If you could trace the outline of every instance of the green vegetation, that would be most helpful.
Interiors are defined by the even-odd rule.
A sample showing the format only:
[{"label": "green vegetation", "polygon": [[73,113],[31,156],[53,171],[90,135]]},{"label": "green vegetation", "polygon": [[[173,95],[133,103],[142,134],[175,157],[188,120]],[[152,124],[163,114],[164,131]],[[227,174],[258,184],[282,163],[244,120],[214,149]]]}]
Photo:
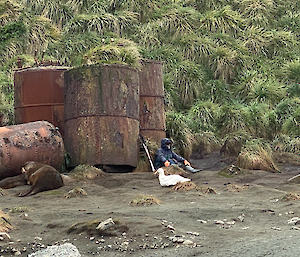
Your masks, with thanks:
[{"label": "green vegetation", "polygon": [[167,113],[167,135],[173,139],[178,150],[187,157],[195,146],[197,135],[210,132],[221,142],[242,131],[248,135],[247,140],[258,138],[265,140],[270,145],[282,135],[295,140],[300,136],[300,57],[300,51],[298,39],[300,32],[299,8],[300,0],[210,0],[200,1],[192,0],[184,1],[138,0],[101,0],[0,0],[0,62],[0,112],[9,117],[7,122],[12,124],[13,86],[13,74],[17,60],[21,59],[24,65],[34,65],[34,59],[57,60],[68,65],[77,66],[92,63],[124,63],[138,68],[140,58],[163,61],[164,67],[165,105]]}]

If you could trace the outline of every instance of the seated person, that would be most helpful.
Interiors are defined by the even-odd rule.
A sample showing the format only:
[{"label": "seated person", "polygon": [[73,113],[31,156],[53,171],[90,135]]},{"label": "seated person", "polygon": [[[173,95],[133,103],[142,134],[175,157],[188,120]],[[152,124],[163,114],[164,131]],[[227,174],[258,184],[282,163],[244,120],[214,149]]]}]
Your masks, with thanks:
[{"label": "seated person", "polygon": [[167,167],[171,165],[177,165],[182,168],[191,172],[198,172],[199,170],[192,168],[189,162],[184,158],[178,155],[173,151],[172,150],[172,142],[169,138],[165,138],[161,140],[161,147],[157,150],[155,158],[155,169],[157,169],[161,167]]}]

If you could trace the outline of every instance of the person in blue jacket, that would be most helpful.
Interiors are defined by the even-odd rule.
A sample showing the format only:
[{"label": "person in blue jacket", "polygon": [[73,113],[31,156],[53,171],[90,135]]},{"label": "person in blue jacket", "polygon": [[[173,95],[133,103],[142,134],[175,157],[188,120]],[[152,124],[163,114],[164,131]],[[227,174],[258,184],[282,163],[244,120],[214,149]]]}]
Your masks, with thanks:
[{"label": "person in blue jacket", "polygon": [[157,169],[161,167],[167,167],[171,165],[177,165],[182,168],[191,172],[198,172],[199,170],[193,168],[189,162],[184,158],[178,155],[173,151],[172,150],[172,142],[171,140],[167,138],[163,138],[161,141],[161,147],[157,150],[155,158],[155,168]]}]

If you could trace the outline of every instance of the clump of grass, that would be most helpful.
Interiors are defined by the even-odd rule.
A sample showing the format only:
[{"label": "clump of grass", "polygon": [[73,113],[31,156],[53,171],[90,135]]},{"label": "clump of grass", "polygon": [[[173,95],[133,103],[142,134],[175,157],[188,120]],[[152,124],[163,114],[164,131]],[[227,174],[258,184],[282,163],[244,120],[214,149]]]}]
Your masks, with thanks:
[{"label": "clump of grass", "polygon": [[26,206],[19,206],[15,207],[9,210],[10,213],[17,213],[28,212],[30,208]]},{"label": "clump of grass", "polygon": [[205,194],[217,194],[217,192],[214,188],[207,186],[202,186],[198,187],[198,190]]},{"label": "clump of grass", "polygon": [[246,132],[242,131],[238,131],[230,134],[226,137],[223,145],[220,150],[221,153],[228,157],[237,157],[248,140],[250,140],[251,136],[249,136]]},{"label": "clump of grass", "polygon": [[3,210],[0,210],[0,232],[8,232],[8,231],[13,229],[13,227],[9,221],[9,215],[6,214],[1,211]]},{"label": "clump of grass", "polygon": [[146,194],[144,195],[139,195],[133,199],[131,200],[129,204],[133,206],[145,206],[156,205],[160,205],[162,202],[156,197],[152,195],[148,195]]},{"label": "clump of grass", "polygon": [[99,169],[93,166],[87,165],[77,165],[68,175],[70,176],[76,180],[87,179],[94,179],[97,177],[101,177],[106,176],[106,173]]},{"label": "clump of grass", "polygon": [[223,176],[229,178],[235,177],[235,176],[239,175],[243,175],[244,173],[245,172],[238,167],[234,165],[230,165],[220,171],[218,173],[219,176]]},{"label": "clump of grass", "polygon": [[87,194],[83,188],[74,188],[64,195],[65,198],[70,199],[68,198],[78,197],[87,196]]},{"label": "clump of grass", "polygon": [[198,157],[200,158],[207,154],[209,154],[216,150],[220,149],[221,145],[221,143],[219,139],[217,138],[213,132],[202,132],[196,134],[194,139],[192,143],[192,156]]},{"label": "clump of grass", "polygon": [[270,148],[271,147],[266,144],[257,140],[253,140],[248,144],[246,145],[239,155],[237,159],[237,166],[244,169],[255,170],[262,170],[274,172],[280,172],[278,168],[276,166],[272,157],[272,153]]},{"label": "clump of grass", "polygon": [[174,187],[173,185],[172,190],[179,191],[185,191],[196,190],[198,189],[195,183],[191,181],[186,181],[188,182],[183,182],[177,183]]},{"label": "clump of grass", "polygon": [[300,146],[300,138],[296,137],[294,138],[284,134],[279,134],[281,135],[277,135],[271,144],[271,145],[273,152],[274,160],[279,163],[289,163],[297,165],[300,165],[300,158],[299,154]]},{"label": "clump of grass", "polygon": [[239,192],[244,190],[248,190],[249,189],[249,185],[243,185],[241,186],[233,184],[227,184],[224,190],[226,191],[233,192]]},{"label": "clump of grass", "polygon": [[281,198],[282,202],[283,201],[299,200],[300,199],[300,195],[296,193],[290,192],[288,193]]}]

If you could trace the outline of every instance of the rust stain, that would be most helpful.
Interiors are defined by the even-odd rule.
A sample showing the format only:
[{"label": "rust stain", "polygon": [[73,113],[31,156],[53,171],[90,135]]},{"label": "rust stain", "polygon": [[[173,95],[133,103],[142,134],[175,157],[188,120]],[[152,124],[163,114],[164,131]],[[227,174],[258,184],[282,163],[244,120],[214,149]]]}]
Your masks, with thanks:
[{"label": "rust stain", "polygon": [[[83,67],[72,69],[64,73],[65,81],[65,129],[66,133],[65,142],[66,149],[70,154],[74,162],[72,165],[84,164],[97,165],[101,164],[110,165],[124,165],[137,166],[138,147],[137,143],[139,131],[139,79],[137,70],[121,65],[92,65]],[[76,102],[76,108],[73,107]]]},{"label": "rust stain", "polygon": [[51,123],[44,121],[39,121],[37,122],[32,122],[23,124],[4,127],[0,130],[0,154],[1,158],[0,165],[0,180],[6,177],[17,175],[21,173],[21,167],[28,161],[36,161],[48,164],[58,169],[61,167],[64,157],[65,150],[64,149],[64,144],[61,135]]},{"label": "rust stain", "polygon": [[139,73],[140,87],[140,133],[145,137],[151,138],[158,143],[166,136],[165,129],[166,131],[166,126],[164,104],[164,96],[163,73],[163,68],[162,63],[157,62],[153,61],[142,61],[142,69]]},{"label": "rust stain", "polygon": [[[50,67],[29,68],[16,71],[14,78],[15,88],[14,92],[15,98],[15,119],[17,124],[19,124],[42,120],[46,120],[50,122],[61,129],[62,135],[64,131],[64,120],[57,118],[58,117],[64,117],[64,86],[63,73],[69,68],[65,67],[58,67],[48,66]],[[63,107],[61,108],[56,108],[56,106]],[[61,114],[57,114],[57,112],[61,112]]]}]

